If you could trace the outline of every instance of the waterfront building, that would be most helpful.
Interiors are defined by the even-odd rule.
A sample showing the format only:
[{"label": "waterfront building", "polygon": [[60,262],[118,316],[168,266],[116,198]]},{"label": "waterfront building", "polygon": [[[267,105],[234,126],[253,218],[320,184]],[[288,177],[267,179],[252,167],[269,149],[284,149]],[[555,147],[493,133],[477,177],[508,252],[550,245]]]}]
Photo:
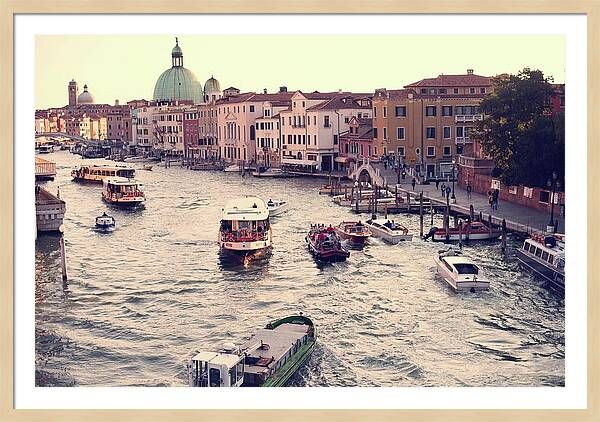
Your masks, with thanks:
[{"label": "waterfront building", "polygon": [[374,146],[381,155],[394,156],[400,163],[414,168],[417,174],[424,174],[428,177],[444,177],[452,172],[452,161],[456,156],[472,150],[472,140],[469,134],[477,121],[483,118],[478,106],[482,99],[493,91],[491,78],[474,74],[470,68],[465,75],[440,75],[435,78],[429,78],[407,85],[402,89],[397,90],[377,89],[373,98],[373,112]]},{"label": "waterfront building", "polygon": [[183,156],[185,151],[183,139],[183,116],[185,111],[191,106],[190,102],[181,105],[178,101],[173,103],[161,104],[154,108],[152,116],[153,132],[153,148],[167,155],[174,156]]},{"label": "waterfront building", "polygon": [[217,129],[218,121],[217,117],[218,107],[212,100],[207,103],[198,106],[198,142],[192,149],[189,155],[197,159],[212,160],[220,159],[220,151],[218,143],[218,133]]},{"label": "waterfront building", "polygon": [[183,131],[184,155],[188,156],[193,158],[194,156],[191,152],[191,147],[197,147],[199,139],[199,126],[198,122],[199,111],[198,107],[194,106],[183,110],[183,123],[182,127]]},{"label": "waterfront building", "polygon": [[[256,141],[257,159],[258,163],[267,167],[280,167],[281,163],[282,147],[280,124],[280,112],[289,109],[290,101],[285,100],[283,101],[268,101],[263,104],[263,116],[256,119]],[[279,92],[287,92],[287,87],[281,87]]]},{"label": "waterfront building", "polygon": [[377,159],[378,157],[374,143],[373,128],[373,118],[360,118],[352,116],[349,121],[349,130],[341,133],[340,132],[339,155],[336,159],[342,166],[346,166],[353,162],[357,162],[363,159]]}]

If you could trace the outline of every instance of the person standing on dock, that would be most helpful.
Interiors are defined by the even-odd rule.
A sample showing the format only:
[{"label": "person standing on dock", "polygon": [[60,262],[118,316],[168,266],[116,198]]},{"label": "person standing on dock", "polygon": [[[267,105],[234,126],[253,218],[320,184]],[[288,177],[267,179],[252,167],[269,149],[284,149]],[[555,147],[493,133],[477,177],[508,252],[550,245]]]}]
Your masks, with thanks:
[{"label": "person standing on dock", "polygon": [[469,181],[468,180],[466,188],[467,194],[467,198],[470,199],[471,199],[472,195],[472,187]]},{"label": "person standing on dock", "polygon": [[445,183],[442,183],[441,188],[441,196],[444,197],[445,195],[446,187]]},{"label": "person standing on dock", "polygon": [[493,197],[492,192],[490,189],[488,192],[488,201],[491,209],[493,209]]},{"label": "person standing on dock", "polygon": [[412,190],[414,191],[415,190],[416,180],[413,176],[412,183],[411,182],[412,186]]},{"label": "person standing on dock", "polygon": [[435,183],[436,189],[437,190],[439,190],[439,179],[436,179]]}]

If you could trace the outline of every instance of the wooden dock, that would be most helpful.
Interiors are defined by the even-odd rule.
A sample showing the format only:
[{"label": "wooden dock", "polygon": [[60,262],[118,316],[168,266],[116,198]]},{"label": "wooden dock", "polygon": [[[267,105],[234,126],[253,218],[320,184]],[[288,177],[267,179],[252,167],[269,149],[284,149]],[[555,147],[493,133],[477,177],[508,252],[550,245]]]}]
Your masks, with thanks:
[{"label": "wooden dock", "polygon": [[37,232],[54,232],[58,233],[60,227],[63,223],[66,210],[66,203],[58,197],[40,186],[35,186],[35,193],[36,215],[36,224]]},{"label": "wooden dock", "polygon": [[53,179],[56,175],[56,164],[47,160],[40,158],[36,156],[35,159],[35,176],[36,180],[49,180]]}]

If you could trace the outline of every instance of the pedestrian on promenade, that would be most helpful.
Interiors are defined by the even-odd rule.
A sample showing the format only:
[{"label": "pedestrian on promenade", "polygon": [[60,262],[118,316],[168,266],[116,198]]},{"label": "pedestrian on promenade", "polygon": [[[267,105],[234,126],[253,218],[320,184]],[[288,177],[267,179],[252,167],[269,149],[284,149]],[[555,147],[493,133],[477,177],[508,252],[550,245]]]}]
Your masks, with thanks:
[{"label": "pedestrian on promenade", "polygon": [[412,186],[412,190],[414,191],[415,190],[416,180],[413,176],[412,183],[411,182]]},{"label": "pedestrian on promenade", "polygon": [[498,209],[499,191],[498,189],[495,189],[492,194],[493,198],[493,203],[494,207],[492,207],[496,210]]},{"label": "pedestrian on promenade", "polygon": [[436,190],[439,190],[439,181],[437,178],[435,182],[436,188]]},{"label": "pedestrian on promenade", "polygon": [[446,184],[444,183],[442,183],[441,188],[441,196],[444,197],[446,188]]},{"label": "pedestrian on promenade", "polygon": [[492,192],[490,189],[488,192],[488,201],[491,209],[493,209],[493,197]]},{"label": "pedestrian on promenade", "polygon": [[451,191],[451,189],[448,185],[448,187],[446,187],[446,199],[449,200]]},{"label": "pedestrian on promenade", "polygon": [[471,182],[467,182],[466,190],[467,192],[467,198],[470,199],[471,199],[472,187],[470,183]]}]

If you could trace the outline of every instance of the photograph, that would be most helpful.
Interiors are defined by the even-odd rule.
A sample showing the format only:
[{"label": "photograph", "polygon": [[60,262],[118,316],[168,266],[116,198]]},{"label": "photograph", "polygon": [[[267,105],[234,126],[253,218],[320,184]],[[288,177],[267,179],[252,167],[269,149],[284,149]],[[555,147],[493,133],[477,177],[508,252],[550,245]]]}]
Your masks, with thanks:
[{"label": "photograph", "polygon": [[[34,38],[32,137],[19,139],[35,156],[35,387],[554,387],[565,387],[565,292],[586,282],[565,274],[566,230],[566,189],[565,113],[578,99],[566,97],[567,39],[561,33],[487,34],[258,34],[154,33],[149,25],[146,32],[114,34],[37,33]],[[582,204],[581,198],[569,189],[569,213]]]}]

